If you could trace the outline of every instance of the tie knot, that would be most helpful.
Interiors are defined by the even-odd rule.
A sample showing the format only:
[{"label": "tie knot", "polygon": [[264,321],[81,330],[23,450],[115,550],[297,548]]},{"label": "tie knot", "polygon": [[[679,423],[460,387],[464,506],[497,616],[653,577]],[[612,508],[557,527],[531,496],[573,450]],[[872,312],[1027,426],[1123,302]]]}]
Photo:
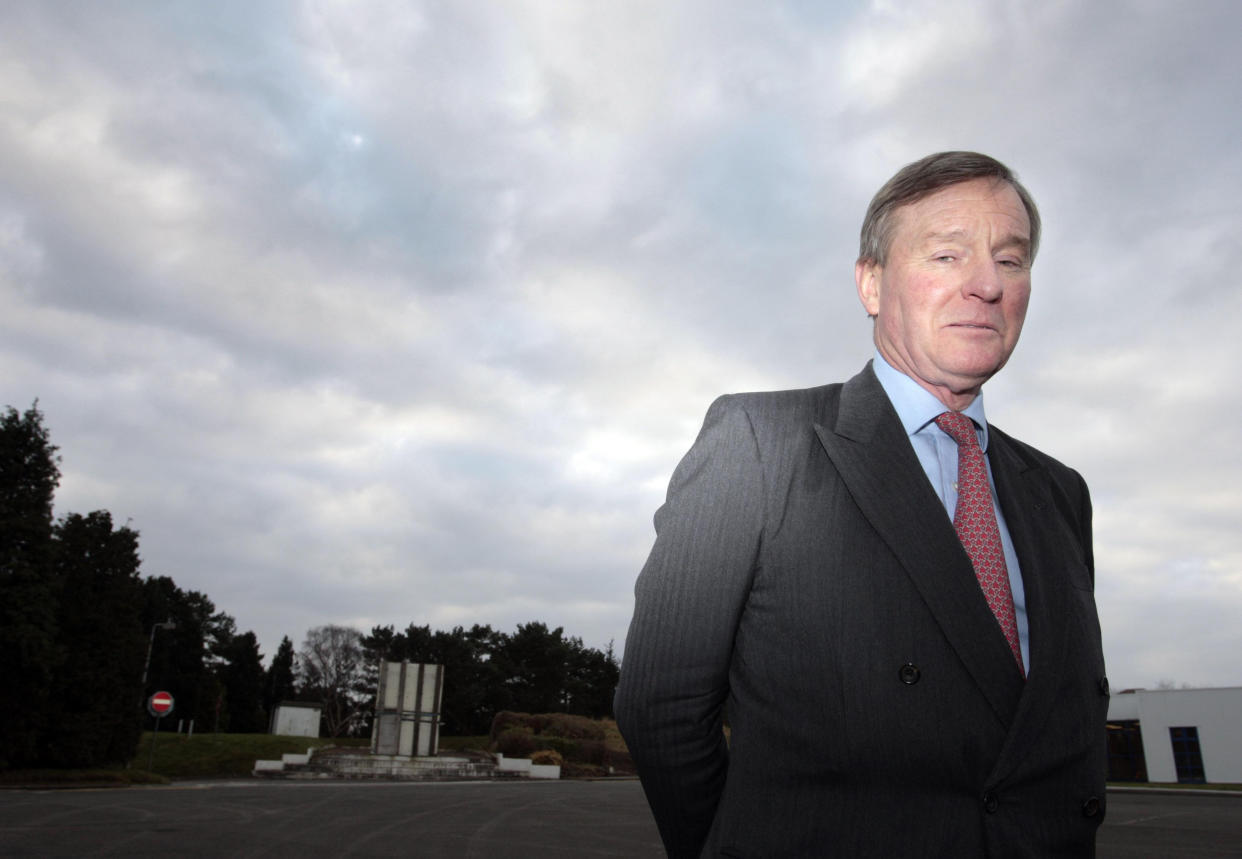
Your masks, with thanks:
[{"label": "tie knot", "polygon": [[973,421],[961,412],[949,411],[938,415],[935,419],[935,423],[959,445],[971,445],[978,446],[978,437]]}]

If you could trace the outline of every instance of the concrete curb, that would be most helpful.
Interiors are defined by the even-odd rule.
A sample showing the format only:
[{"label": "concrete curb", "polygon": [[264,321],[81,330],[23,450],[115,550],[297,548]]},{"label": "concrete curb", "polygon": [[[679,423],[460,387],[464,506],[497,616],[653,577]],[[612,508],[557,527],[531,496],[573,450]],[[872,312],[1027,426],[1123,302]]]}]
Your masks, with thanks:
[{"label": "concrete curb", "polygon": [[1119,786],[1107,785],[1107,792],[1124,793],[1170,795],[1218,796],[1228,796],[1242,799],[1242,790],[1202,788],[1179,788],[1155,786],[1149,787],[1130,785]]}]

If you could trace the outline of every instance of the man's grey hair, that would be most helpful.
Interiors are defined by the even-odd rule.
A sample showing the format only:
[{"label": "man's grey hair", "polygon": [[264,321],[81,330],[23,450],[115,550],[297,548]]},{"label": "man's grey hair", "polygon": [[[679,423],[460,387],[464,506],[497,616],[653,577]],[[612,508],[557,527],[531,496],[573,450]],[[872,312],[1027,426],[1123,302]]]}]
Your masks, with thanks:
[{"label": "man's grey hair", "polygon": [[859,262],[872,262],[882,266],[886,263],[891,244],[896,210],[925,198],[946,187],[980,178],[989,178],[1009,184],[1018,195],[1027,213],[1030,224],[1030,262],[1034,261],[1039,245],[1041,230],[1041,220],[1033,199],[1010,168],[990,156],[968,151],[950,151],[933,154],[907,165],[897,172],[873,197],[864,218],[860,238]]}]

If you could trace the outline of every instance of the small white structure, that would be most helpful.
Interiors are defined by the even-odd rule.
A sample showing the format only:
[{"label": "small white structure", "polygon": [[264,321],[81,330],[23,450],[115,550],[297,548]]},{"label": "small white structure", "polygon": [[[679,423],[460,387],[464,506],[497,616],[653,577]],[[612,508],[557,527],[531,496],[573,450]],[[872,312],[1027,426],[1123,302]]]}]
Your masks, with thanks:
[{"label": "small white structure", "polygon": [[534,765],[531,759],[507,758],[502,753],[496,753],[495,758],[498,771],[502,773],[512,773],[522,777],[534,779],[559,779],[561,770],[560,765]]},{"label": "small white structure", "polygon": [[1197,783],[1242,783],[1242,687],[1221,688],[1149,690],[1139,689],[1114,693],[1109,703],[1108,718],[1110,780]]},{"label": "small white structure", "polygon": [[280,761],[262,760],[256,761],[252,774],[257,775],[268,775],[276,773],[283,773],[288,766],[303,767],[308,764],[313,754],[314,749],[308,748],[306,754],[284,753]]},{"label": "small white structure", "polygon": [[371,750],[372,755],[415,756],[436,756],[438,749],[439,716],[443,679],[443,665],[383,661],[380,666],[375,715],[372,729]]},{"label": "small white structure", "polygon": [[283,702],[276,707],[272,715],[270,733],[278,735],[319,737],[322,705],[302,702]]}]

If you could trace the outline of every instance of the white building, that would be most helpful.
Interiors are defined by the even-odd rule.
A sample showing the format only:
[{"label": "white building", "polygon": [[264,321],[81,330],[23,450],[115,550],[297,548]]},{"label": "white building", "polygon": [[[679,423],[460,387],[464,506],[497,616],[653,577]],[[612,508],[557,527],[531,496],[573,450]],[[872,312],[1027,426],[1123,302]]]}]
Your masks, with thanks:
[{"label": "white building", "polygon": [[1220,688],[1149,690],[1128,690],[1112,694],[1108,711],[1109,779],[1115,781],[1206,783],[1242,783],[1242,687]]},{"label": "white building", "polygon": [[300,702],[283,702],[274,709],[271,719],[270,734],[310,737],[319,737],[322,705]]}]

